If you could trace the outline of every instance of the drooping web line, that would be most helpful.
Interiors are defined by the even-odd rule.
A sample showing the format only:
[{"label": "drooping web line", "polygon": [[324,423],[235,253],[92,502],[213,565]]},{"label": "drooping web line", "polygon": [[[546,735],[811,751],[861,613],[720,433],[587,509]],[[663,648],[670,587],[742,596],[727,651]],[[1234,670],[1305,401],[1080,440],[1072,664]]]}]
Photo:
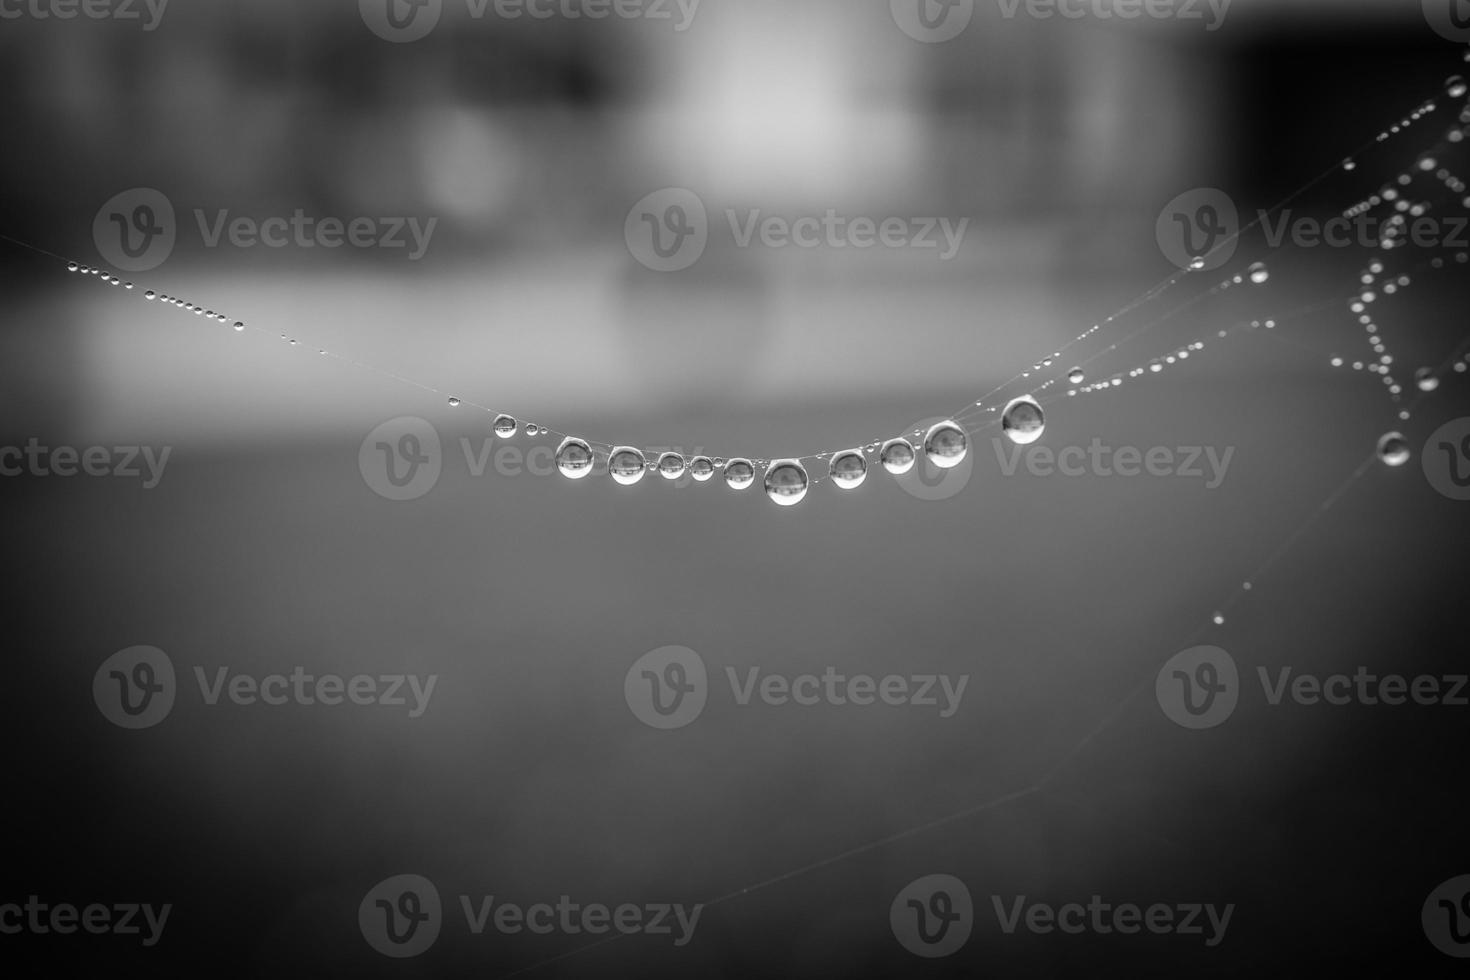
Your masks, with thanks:
[{"label": "drooping web line", "polygon": [[[1063,356],[1106,329],[1123,330],[1126,317],[1156,302],[1185,279],[1206,270],[1212,256],[1235,246],[1243,236],[1339,171],[1356,171],[1357,157],[1439,111],[1432,99],[1312,179],[1230,235],[1216,241],[1210,250],[1046,356],[951,415],[952,424],[968,439],[996,426],[1009,426],[1002,408],[1020,398],[1039,409],[1059,401],[1109,391],[1196,358],[1207,348],[1202,337],[1140,363],[1087,382],[1088,368],[1202,303],[1233,288],[1266,281],[1270,274],[1264,260],[1253,263],[1246,273],[1233,275],[1126,332],[1065,370]],[[1407,197],[1415,180],[1431,176],[1454,194],[1465,194],[1466,183],[1438,162],[1450,143],[1463,142],[1470,127],[1458,127],[1380,190],[1341,213],[1350,219],[1386,207],[1392,211],[1378,245],[1384,255],[1371,260],[1354,292],[1261,320],[1243,322],[1217,332],[1214,339],[1242,331],[1315,352],[1315,348],[1283,335],[1276,327],[1346,307],[1362,325],[1375,358],[1353,359],[1351,369],[1379,374],[1396,405],[1401,403],[1403,387],[1392,373],[1393,362],[1371,310],[1378,301],[1406,289],[1425,268],[1442,269],[1451,264],[1465,266],[1470,259],[1464,251],[1423,261],[1407,272],[1389,273],[1384,258],[1405,243],[1411,219],[1424,215],[1430,205]],[[1149,684],[1150,672],[1031,785],[840,852],[705,901],[705,907],[726,903],[911,837],[1040,794],[1118,720]],[[1251,573],[1182,644],[1192,645],[1225,621],[1228,614],[1379,461],[1402,466],[1408,447],[1391,442],[1391,432]],[[577,438],[550,426],[515,421],[513,416],[451,395],[448,391],[337,352],[316,348],[320,355],[493,416],[497,424],[511,419],[515,432],[573,441]],[[1451,372],[1466,373],[1470,339],[1467,335],[1437,368],[1423,368],[1414,379],[1417,395],[1398,415],[1403,418]],[[232,323],[236,332],[274,333],[268,328],[238,320],[183,299],[146,290],[144,298],[222,323]],[[51,251],[0,233],[0,239],[67,265],[68,269],[130,293],[136,286],[98,268],[81,265]],[[847,449],[796,456],[746,457],[742,460],[756,466],[834,459]],[[620,933],[513,972],[514,977],[623,938]],[[618,447],[614,443],[586,442],[591,454],[606,461]],[[858,447],[866,460],[885,444],[875,440]],[[657,466],[657,450],[640,450],[650,468]],[[1347,368],[1349,359],[1334,354],[1329,360],[1333,367]],[[724,465],[741,457],[708,457],[708,463]],[[299,339],[282,332],[279,338],[293,346],[304,346]],[[1470,109],[1464,109],[1458,122],[1470,125]],[[1456,99],[1466,95],[1462,84],[1449,94]],[[1033,377],[1050,372],[1048,379],[1034,384]],[[898,438],[926,435],[917,429]],[[1470,196],[1459,202],[1470,211]]]},{"label": "drooping web line", "polygon": [[[1027,370],[1021,370],[928,431],[918,429],[844,449],[794,455],[723,456],[705,455],[687,458],[678,452],[587,440],[553,426],[519,420],[517,416],[460,397],[441,388],[339,352],[317,346],[319,355],[448,400],[449,405],[487,413],[497,436],[511,439],[521,434],[561,441],[556,460],[563,473],[576,479],[591,473],[594,462],[606,463],[621,484],[637,483],[649,471],[674,480],[689,472],[701,484],[723,469],[727,484],[740,491],[756,483],[756,467],[767,468],[766,492],[779,504],[800,503],[809,488],[829,480],[842,489],[856,489],[876,464],[899,476],[912,468],[921,452],[938,466],[954,466],[964,458],[974,437],[999,425],[1021,445],[1036,440],[1045,429],[1044,407],[1063,397],[1059,381],[1070,383],[1065,398],[1113,389],[1201,354],[1207,343],[1200,338],[1174,351],[1084,385],[1086,369],[1199,304],[1235,286],[1266,281],[1270,273],[1264,261],[1255,262],[1246,273],[1227,278],[1088,355],[1062,374],[1063,356],[1107,328],[1119,329],[1130,315],[1154,303],[1191,275],[1206,271],[1217,254],[1231,255],[1243,236],[1285,210],[1293,202],[1338,172],[1356,170],[1356,157],[1437,112],[1438,104],[1431,98],[1280,200],[1229,234],[1217,236],[1205,252],[1110,315],[1087,328]],[[1407,216],[1421,216],[1426,205],[1412,205],[1391,185],[1345,212],[1344,217],[1365,214],[1381,204],[1394,204],[1400,233],[1407,231]],[[233,322],[236,332],[274,333],[269,328],[239,320],[178,297],[145,290],[143,296],[223,324]],[[85,266],[43,248],[0,233],[0,239],[67,264],[68,268],[132,292],[135,285],[96,267]],[[1354,312],[1361,314],[1382,360],[1368,368],[1382,374],[1396,399],[1402,390],[1386,369],[1391,362],[1363,308],[1374,298],[1365,290],[1366,300],[1354,300]],[[1436,175],[1451,189],[1465,190],[1459,179],[1442,167]],[[1464,82],[1457,75],[1446,85],[1451,99],[1465,96]],[[808,475],[806,464],[826,462],[829,473]],[[279,338],[293,346],[312,347],[284,331]],[[1053,375],[1039,384],[1021,384],[1046,371]],[[1453,128],[1449,138],[1459,142],[1467,131]],[[1407,188],[1413,175],[1399,175],[1398,184]],[[1279,320],[1265,320],[1267,336]],[[1396,286],[1388,282],[1383,289],[1390,294]],[[1470,123],[1470,109],[1459,120]],[[1279,243],[1266,257],[1285,246]]]}]

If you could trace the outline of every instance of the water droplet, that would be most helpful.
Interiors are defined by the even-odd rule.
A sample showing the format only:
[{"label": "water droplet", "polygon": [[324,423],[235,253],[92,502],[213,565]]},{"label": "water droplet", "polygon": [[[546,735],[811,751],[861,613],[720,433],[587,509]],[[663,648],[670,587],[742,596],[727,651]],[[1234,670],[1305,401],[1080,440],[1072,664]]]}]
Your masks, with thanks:
[{"label": "water droplet", "polygon": [[449,407],[459,408],[462,403],[460,398],[451,396],[448,400]]},{"label": "water droplet", "polygon": [[865,482],[867,475],[867,462],[863,454],[856,449],[835,454],[830,465],[829,474],[834,483],[842,490],[855,490]]},{"label": "water droplet", "polygon": [[69,272],[75,273],[78,272],[81,268],[78,263],[74,262],[69,262],[67,267]]},{"label": "water droplet", "polygon": [[145,292],[145,299],[150,300],[154,300],[157,295],[153,290],[149,290]]},{"label": "water droplet", "polygon": [[1190,269],[1194,271],[1200,271],[1204,269],[1207,261],[1202,257],[1194,257],[1190,263]]},{"label": "water droplet", "polygon": [[728,486],[733,490],[742,491],[752,486],[755,480],[755,469],[750,460],[742,458],[732,458],[725,466],[725,478]]},{"label": "water droplet", "polygon": [[[617,484],[624,486],[634,486],[642,480],[646,472],[647,464],[644,455],[637,449],[630,447],[617,447],[611,453],[609,459],[609,473]],[[497,419],[497,432],[500,423]],[[513,420],[510,427],[514,430]]]},{"label": "water droplet", "polygon": [[1440,381],[1432,368],[1425,367],[1418,370],[1415,375],[1415,381],[1416,385],[1420,391],[1428,393],[1437,390],[1440,385]]},{"label": "water droplet", "polygon": [[1212,619],[1215,625],[1224,625],[1225,621],[1225,617],[1222,612],[1217,612],[1213,615]]},{"label": "water droplet", "polygon": [[556,461],[559,469],[563,476],[569,479],[578,480],[587,476],[592,472],[594,457],[589,444],[583,440],[575,438],[567,438],[561,444],[556,453]]},{"label": "water droplet", "polygon": [[492,425],[493,430],[496,435],[502,438],[511,438],[515,436],[518,430],[518,424],[516,419],[507,415],[499,414],[495,419]]},{"label": "water droplet", "polygon": [[1269,279],[1270,275],[1269,270],[1264,262],[1256,262],[1249,267],[1249,274],[1251,282],[1255,284],[1265,284]]},{"label": "water droplet", "polygon": [[1085,373],[1079,368],[1074,368],[1069,372],[1068,379],[1071,384],[1081,384],[1085,379]]},{"label": "water droplet", "polygon": [[538,435],[539,429],[537,425],[532,423],[526,423],[523,428],[526,435],[535,437],[534,436]]},{"label": "water droplet", "polygon": [[1346,171],[1352,171],[1356,169],[1357,165],[1355,161],[1351,158],[1346,158],[1342,164],[1342,168]]},{"label": "water droplet", "polygon": [[916,453],[912,444],[903,438],[895,438],[886,442],[881,449],[880,458],[882,464],[889,473],[895,475],[902,475],[907,473],[914,467],[916,460]]},{"label": "water droplet", "polygon": [[936,424],[930,428],[924,438],[923,447],[928,460],[940,469],[951,469],[963,462],[968,453],[968,438],[965,430],[953,421],[945,421]]},{"label": "water droplet", "polygon": [[1467,89],[1467,84],[1464,78],[1459,75],[1453,75],[1447,79],[1445,85],[1446,93],[1452,98],[1457,98],[1464,97],[1470,89]]},{"label": "water droplet", "polygon": [[809,484],[807,473],[799,461],[787,459],[773,462],[767,472],[765,478],[765,489],[768,497],[777,504],[784,507],[793,506],[800,503],[806,495]]},{"label": "water droplet", "polygon": [[1003,414],[1003,432],[1017,445],[1028,445],[1035,442],[1043,436],[1045,428],[1045,417],[1041,406],[1029,396],[1022,396],[1007,404]]},{"label": "water droplet", "polygon": [[704,456],[697,456],[690,461],[689,466],[690,475],[699,483],[707,482],[713,477],[715,470],[714,462],[708,457]]},{"label": "water droplet", "polygon": [[672,452],[665,452],[658,460],[658,469],[661,476],[670,481],[678,479],[684,475],[686,468],[685,458],[680,454]]},{"label": "water droplet", "polygon": [[236,321],[233,325],[233,329],[237,332],[242,332],[245,328],[244,322]]},{"label": "water droplet", "polygon": [[1389,467],[1401,467],[1411,459],[1411,451],[1405,438],[1400,432],[1391,432],[1384,435],[1379,441],[1377,448],[1377,453],[1381,461]]}]

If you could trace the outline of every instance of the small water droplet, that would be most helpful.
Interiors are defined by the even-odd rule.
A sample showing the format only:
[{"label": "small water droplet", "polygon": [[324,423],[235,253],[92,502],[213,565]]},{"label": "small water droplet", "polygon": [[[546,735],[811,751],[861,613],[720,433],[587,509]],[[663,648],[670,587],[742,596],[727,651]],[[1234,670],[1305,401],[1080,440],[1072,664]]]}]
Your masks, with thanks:
[{"label": "small water droplet", "polygon": [[515,436],[518,430],[518,424],[516,419],[507,415],[499,414],[495,419],[492,425],[493,430],[496,435],[502,438],[511,438]]},{"label": "small water droplet", "polygon": [[1016,445],[1029,445],[1041,438],[1045,430],[1045,416],[1041,407],[1031,396],[1022,396],[1015,399],[1006,406],[1002,418],[1004,434]]},{"label": "small water droplet", "polygon": [[829,468],[829,474],[834,483],[842,490],[855,490],[865,482],[867,475],[867,462],[862,452],[856,449],[835,454]]},{"label": "small water droplet", "polygon": [[1470,89],[1467,89],[1467,84],[1464,78],[1459,75],[1453,75],[1446,80],[1445,87],[1446,93],[1452,98],[1460,98],[1465,96]]},{"label": "small water droplet", "polygon": [[1207,261],[1202,257],[1197,256],[1192,259],[1189,266],[1192,271],[1200,271],[1204,269]]},{"label": "small water droplet", "polygon": [[751,461],[743,458],[732,458],[725,466],[725,479],[728,486],[733,490],[742,491],[751,487],[755,480],[755,470]]},{"label": "small water droplet", "polygon": [[661,476],[670,481],[677,480],[683,476],[687,468],[684,457],[680,454],[672,452],[666,452],[658,459],[658,470]]},{"label": "small water droplet", "polygon": [[943,469],[950,469],[962,464],[968,453],[968,435],[955,421],[945,421],[936,424],[930,428],[924,438],[923,446],[927,459],[937,467]]},{"label": "small water droplet", "polygon": [[75,273],[79,271],[81,268],[78,263],[74,262],[69,262],[67,267],[69,272]]},{"label": "small water droplet", "polygon": [[641,451],[631,447],[617,447],[612,450],[609,456],[609,473],[615,482],[622,486],[633,486],[641,481],[647,471],[647,462]]},{"label": "small water droplet", "polygon": [[1213,615],[1212,619],[1215,625],[1224,625],[1226,619],[1222,612],[1217,612]]},{"label": "small water droplet", "polygon": [[808,474],[799,461],[789,459],[773,461],[765,476],[765,488],[768,498],[780,506],[787,507],[798,505],[805,497],[809,486]]},{"label": "small water droplet", "polygon": [[701,483],[707,482],[713,477],[715,470],[714,462],[707,456],[698,456],[689,461],[689,471],[694,480]]},{"label": "small water droplet", "polygon": [[1249,273],[1250,279],[1253,284],[1263,284],[1267,282],[1271,276],[1268,268],[1264,262],[1255,262],[1249,268]]},{"label": "small water droplet", "polygon": [[1356,162],[1351,158],[1346,158],[1342,164],[1342,168],[1346,171],[1354,171],[1357,166]]},{"label": "small water droplet", "polygon": [[1068,377],[1069,382],[1074,385],[1081,384],[1085,379],[1085,373],[1079,368],[1074,368],[1069,372]]},{"label": "small water droplet", "polygon": [[539,429],[537,425],[532,423],[526,423],[523,428],[526,435],[534,437],[539,434]]},{"label": "small water droplet", "polygon": [[461,406],[462,402],[458,397],[451,397],[447,400],[450,407],[457,408]]},{"label": "small water droplet", "polygon": [[1405,438],[1400,432],[1391,432],[1384,435],[1379,441],[1377,448],[1377,453],[1381,461],[1389,467],[1401,467],[1411,459],[1411,451]]},{"label": "small water droplet", "polygon": [[569,437],[562,442],[556,453],[556,460],[558,468],[564,477],[574,480],[579,480],[589,475],[593,468],[594,456],[588,443],[581,439]]},{"label": "small water droplet", "polygon": [[241,321],[236,321],[233,325],[233,329],[237,332],[242,332],[245,328],[245,323]]},{"label": "small water droplet", "polygon": [[914,466],[916,462],[916,453],[912,444],[902,437],[888,440],[883,446],[880,453],[880,460],[885,469],[892,475],[902,475],[908,473]]},{"label": "small water droplet", "polygon": [[145,292],[145,299],[150,300],[155,300],[157,295],[153,290],[149,290]]},{"label": "small water droplet", "polygon": [[1440,382],[1433,369],[1429,367],[1425,367],[1418,370],[1415,375],[1415,381],[1416,385],[1421,392],[1432,392],[1438,389]]}]

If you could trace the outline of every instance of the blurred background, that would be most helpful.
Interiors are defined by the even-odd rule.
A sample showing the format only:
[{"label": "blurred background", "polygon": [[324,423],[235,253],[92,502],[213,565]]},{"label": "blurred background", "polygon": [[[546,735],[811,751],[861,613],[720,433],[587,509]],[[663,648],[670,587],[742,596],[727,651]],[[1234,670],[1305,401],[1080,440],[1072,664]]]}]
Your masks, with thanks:
[{"label": "blurred background", "polygon": [[[1221,21],[1038,18],[980,2],[962,33],[936,44],[904,30],[903,0],[710,0],[657,17],[507,17],[450,0],[426,37],[394,42],[375,30],[371,3],[234,0],[121,17],[59,20],[13,4],[0,22],[0,233],[83,264],[115,267],[93,235],[100,208],[135,187],[160,191],[176,213],[177,244],[125,292],[0,239],[0,445],[171,447],[161,483],[22,475],[1,480],[11,583],[11,779],[0,900],[174,902],[166,939],[148,950],[114,937],[0,936],[0,953],[193,975],[625,975],[1036,975],[1225,973],[1377,958],[1428,977],[1449,963],[1423,939],[1422,897],[1463,866],[1463,722],[1457,709],[1268,708],[1258,696],[1218,731],[1185,733],[1156,709],[1152,674],[1192,636],[1228,648],[1242,668],[1462,670],[1465,512],[1426,483],[1416,454],[1429,433],[1466,410],[1465,374],[1454,374],[1405,421],[1414,367],[1441,364],[1464,333],[1465,268],[1449,250],[1396,257],[1415,282],[1378,319],[1408,394],[1393,403],[1376,377],[1328,364],[1372,357],[1348,303],[1369,251],[1272,248],[1253,232],[1219,273],[1194,277],[1065,354],[1046,378],[1092,356],[1102,377],[1207,339],[1206,355],[1139,385],[1051,406],[1048,444],[1235,448],[1228,480],[1003,477],[985,435],[964,491],[925,500],[877,472],[851,496],[822,485],[790,511],[715,484],[620,487],[467,465],[460,440],[481,447],[491,418],[446,396],[603,441],[768,458],[860,444],[971,403],[1175,272],[1155,238],[1161,208],[1190,188],[1221,187],[1250,216],[1327,171],[1292,206],[1326,219],[1378,190],[1437,143],[1447,168],[1470,174],[1444,79],[1469,67],[1414,2],[1233,2]],[[672,643],[698,650],[712,671],[969,674],[960,713],[734,705],[726,689],[688,730],[654,732],[623,701],[623,674],[643,653]],[[689,948],[634,937],[567,957],[586,937],[474,937],[455,927],[458,894],[607,903],[731,899],[708,908]],[[1213,950],[1179,937],[1003,937],[987,919],[991,893],[1051,901],[1236,902],[1230,941]],[[191,674],[227,665],[240,672],[437,673],[436,701],[423,718],[341,708],[204,706]],[[726,215],[823,216],[968,220],[959,249],[740,247]],[[357,904],[373,883],[402,872],[427,875],[452,907],[437,947],[412,962],[379,958],[356,930]],[[937,872],[966,880],[983,914],[969,945],[946,961],[912,958],[888,931],[888,902],[910,880]],[[295,215],[435,222],[426,248],[208,246],[207,224]],[[111,726],[89,696],[98,664],[134,643],[163,648],[181,675],[179,702],[164,724],[138,733]],[[444,443],[443,476],[421,500],[383,500],[358,470],[363,438],[400,415],[428,419]],[[709,245],[691,268],[665,274],[641,264],[624,235],[631,208],[662,188],[691,189],[709,212]],[[1375,466],[1322,518],[1294,536],[1390,429],[1404,430],[1417,458],[1400,471]],[[1055,771],[1046,791],[791,876],[785,874],[1028,787]],[[1295,543],[1221,626],[1198,629],[1285,540]],[[1134,334],[1263,256],[1272,281],[1230,289]],[[141,298],[149,288],[249,323],[244,333]],[[1442,103],[1417,129],[1377,145],[1372,137],[1430,98]],[[1418,191],[1446,211],[1461,205],[1432,181]],[[1240,326],[1278,315],[1279,335]]]}]

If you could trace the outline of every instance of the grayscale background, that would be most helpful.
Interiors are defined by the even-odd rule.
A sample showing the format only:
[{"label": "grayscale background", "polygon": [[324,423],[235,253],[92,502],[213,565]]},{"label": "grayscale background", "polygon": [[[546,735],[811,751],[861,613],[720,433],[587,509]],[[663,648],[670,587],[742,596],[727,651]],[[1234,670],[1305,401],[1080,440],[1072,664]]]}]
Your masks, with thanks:
[{"label": "grayscale background", "polygon": [[[1429,434],[1470,410],[1469,374],[1453,374],[1403,423],[1378,378],[1327,364],[1371,353],[1347,304],[1369,255],[1364,249],[1280,249],[1266,285],[1234,287],[1178,313],[1089,367],[1110,376],[1202,339],[1206,350],[1156,377],[1048,406],[1047,445],[1234,448],[1227,479],[1004,476],[988,432],[973,440],[970,483],[926,501],[877,470],[851,495],[823,483],[790,510],[721,484],[613,483],[466,465],[461,439],[482,448],[494,409],[600,441],[765,458],[859,445],[968,404],[1172,274],[1154,234],[1161,208],[1192,187],[1221,187],[1250,214],[1326,172],[1293,206],[1329,218],[1390,180],[1455,123],[1443,79],[1470,68],[1414,2],[1234,2],[1222,24],[1007,18],[988,0],[955,40],[927,44],[901,31],[886,0],[704,0],[686,31],[652,19],[474,18],[455,0],[427,38],[395,44],[370,31],[355,0],[170,3],[154,30],[116,19],[50,19],[1,0],[0,95],[0,233],[84,264],[104,264],[92,228],[103,202],[135,187],[158,189],[178,211],[177,246],[129,292],[0,239],[0,446],[171,447],[163,479],[0,477],[8,629],[0,902],[173,904],[161,943],[109,935],[0,935],[6,975],[269,976],[1190,976],[1287,975],[1359,965],[1424,977],[1463,968],[1426,940],[1419,909],[1438,884],[1465,872],[1465,707],[1266,705],[1255,672],[1463,674],[1468,506],[1434,492],[1418,462]],[[512,902],[709,903],[688,946],[639,935],[587,949],[589,936],[470,935],[457,896]],[[724,213],[804,214],[969,218],[960,252],[736,247]],[[1227,940],[1210,949],[1197,936],[1002,934],[990,896],[1058,903],[1234,903]],[[438,676],[430,708],[206,705],[194,669]],[[766,674],[968,675],[961,709],[736,704],[724,672],[754,667]],[[436,217],[429,249],[205,247],[193,214],[263,217]],[[1451,262],[1375,310],[1401,380],[1449,356],[1466,330],[1466,266]],[[1165,717],[1152,693],[1160,665],[1196,642],[1228,649],[1252,694],[1220,728],[1188,732]],[[710,209],[710,246],[691,269],[660,274],[630,255],[623,225],[638,199],[667,186],[693,189]],[[385,959],[364,940],[357,907],[374,884],[400,873],[426,876],[445,901],[443,932],[421,957]],[[920,959],[895,940],[888,906],[908,883],[931,873],[960,877],[975,899],[975,932],[953,957]],[[696,650],[711,672],[709,705],[689,727],[659,732],[629,710],[623,680],[638,657],[671,644]],[[91,693],[102,661],[135,644],[164,650],[178,673],[177,703],[157,727],[127,731],[103,717]],[[358,453],[375,427],[404,415],[427,420],[442,439],[442,475],[426,496],[394,503],[364,481]],[[1194,276],[1074,349],[1085,358],[1152,322],[1270,250],[1256,234],[1219,273]],[[1392,428],[1404,431],[1416,457],[1400,470],[1374,465],[1318,520],[1310,519]],[[1442,104],[1421,130],[1372,148],[1349,173],[1333,165],[1428,97]],[[249,323],[244,333],[141,297],[148,287]],[[1216,627],[1210,617],[1288,539],[1293,543]],[[1321,304],[1331,310],[1252,332],[1239,324]],[[1442,161],[1470,178],[1463,142]]]}]

